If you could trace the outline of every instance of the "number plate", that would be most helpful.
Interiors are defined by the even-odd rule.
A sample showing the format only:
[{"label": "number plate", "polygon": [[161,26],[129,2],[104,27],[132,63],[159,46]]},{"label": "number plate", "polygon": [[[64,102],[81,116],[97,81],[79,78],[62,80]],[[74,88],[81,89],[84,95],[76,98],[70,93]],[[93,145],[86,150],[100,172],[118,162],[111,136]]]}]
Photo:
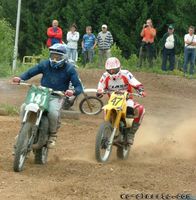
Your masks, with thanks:
[{"label": "number plate", "polygon": [[29,90],[26,97],[25,102],[26,104],[33,103],[38,104],[41,109],[46,109],[46,110],[48,109],[48,105],[50,94],[49,89],[47,88],[39,88],[33,85]]},{"label": "number plate", "polygon": [[112,95],[109,101],[109,105],[113,107],[120,107],[124,104],[123,103],[124,96],[120,96],[114,95],[113,97]]}]

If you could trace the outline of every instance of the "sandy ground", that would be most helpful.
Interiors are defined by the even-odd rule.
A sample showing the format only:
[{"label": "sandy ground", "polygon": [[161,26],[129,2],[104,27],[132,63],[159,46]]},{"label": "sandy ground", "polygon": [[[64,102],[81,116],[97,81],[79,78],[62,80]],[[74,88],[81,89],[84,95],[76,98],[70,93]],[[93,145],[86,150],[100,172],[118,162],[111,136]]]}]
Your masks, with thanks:
[{"label": "sandy ground", "polygon": [[[110,161],[106,164],[100,164],[96,162],[94,154],[95,144],[95,137],[99,126],[102,121],[103,113],[97,116],[89,116],[81,115],[80,120],[73,120],[63,119],[61,128],[59,132],[56,149],[50,151],[47,165],[42,166],[34,165],[32,156],[27,160],[24,171],[20,173],[13,172],[13,162],[12,149],[15,137],[19,130],[19,117],[0,116],[0,200],[66,200],[100,200],[104,199],[109,200],[121,200],[120,194],[129,194],[131,199],[135,199],[134,195],[141,194],[161,194],[163,193],[172,195],[183,194],[191,194],[196,196],[196,101],[196,80],[189,80],[173,76],[168,76],[144,73],[135,73],[135,76],[144,84],[148,96],[143,99],[135,99],[146,106],[146,114],[142,125],[136,136],[135,142],[127,161],[119,161],[116,156],[116,150],[114,146]],[[7,103],[19,106],[23,101],[27,88],[9,85],[9,80],[0,79],[0,103]],[[90,70],[80,71],[81,77],[86,87],[96,87],[101,71]]]}]

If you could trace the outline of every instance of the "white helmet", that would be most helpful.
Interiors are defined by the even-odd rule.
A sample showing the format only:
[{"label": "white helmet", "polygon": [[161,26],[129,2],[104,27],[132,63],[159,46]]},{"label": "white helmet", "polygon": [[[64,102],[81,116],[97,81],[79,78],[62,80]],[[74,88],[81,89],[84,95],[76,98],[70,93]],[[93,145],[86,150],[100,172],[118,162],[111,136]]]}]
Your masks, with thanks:
[{"label": "white helmet", "polygon": [[113,78],[117,78],[120,72],[121,66],[119,59],[118,59],[115,57],[112,57],[108,58],[105,64],[105,68],[109,75]]},{"label": "white helmet", "polygon": [[65,61],[66,59],[67,61],[67,46],[64,44],[57,43],[53,45],[54,46],[49,47],[50,55],[49,59],[50,61],[51,67],[56,68],[56,69],[63,66],[63,65]]}]

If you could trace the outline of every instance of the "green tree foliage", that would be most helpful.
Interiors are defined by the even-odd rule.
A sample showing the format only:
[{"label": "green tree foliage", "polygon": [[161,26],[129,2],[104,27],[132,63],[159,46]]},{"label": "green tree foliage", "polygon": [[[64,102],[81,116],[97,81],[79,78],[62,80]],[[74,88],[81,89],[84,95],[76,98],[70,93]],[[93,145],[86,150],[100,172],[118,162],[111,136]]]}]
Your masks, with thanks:
[{"label": "green tree foliage", "polygon": [[9,23],[4,19],[0,19],[0,63],[10,63],[13,55],[13,40],[14,32],[11,27]]},{"label": "green tree foliage", "polygon": [[[186,32],[189,25],[196,25],[195,11],[196,5],[196,0],[135,0],[66,0],[43,0],[39,1],[35,0],[22,0],[22,6],[19,45],[20,58],[26,55],[38,54],[41,52],[42,46],[46,44],[46,29],[50,26],[53,19],[58,19],[64,33],[63,39],[66,43],[66,34],[71,24],[76,23],[81,36],[85,33],[85,26],[91,25],[95,34],[97,34],[100,30],[101,25],[104,23],[108,24],[109,29],[114,37],[115,42],[122,50],[124,56],[128,57],[132,54],[137,54],[141,40],[140,34],[141,29],[147,18],[152,18],[154,25],[157,30],[156,46],[159,50],[162,47],[158,46],[160,39],[167,30],[168,24],[173,24],[175,27],[175,31],[180,39],[182,50],[183,42],[183,37]],[[13,0],[0,0],[0,5],[3,9],[0,8],[0,16],[3,16],[15,29],[17,6],[17,1]]]}]

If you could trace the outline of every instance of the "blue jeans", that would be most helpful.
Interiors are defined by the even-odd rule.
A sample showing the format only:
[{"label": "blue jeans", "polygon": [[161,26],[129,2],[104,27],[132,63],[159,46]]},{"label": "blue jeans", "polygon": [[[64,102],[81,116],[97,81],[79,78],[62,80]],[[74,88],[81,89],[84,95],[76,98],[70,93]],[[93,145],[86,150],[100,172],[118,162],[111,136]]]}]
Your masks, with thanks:
[{"label": "blue jeans", "polygon": [[167,65],[167,61],[169,57],[169,70],[172,71],[174,70],[175,60],[175,50],[173,49],[168,49],[164,48],[163,50],[162,59],[162,69],[163,71],[167,71],[168,70]]},{"label": "blue jeans", "polygon": [[188,69],[187,71],[187,66],[190,61],[190,65],[189,74],[193,75],[194,73],[194,66],[195,62],[196,52],[195,48],[189,48],[185,47],[184,50],[184,63],[183,67],[184,73],[187,73]]},{"label": "blue jeans", "polygon": [[75,63],[76,62],[77,54],[77,49],[67,48],[68,59],[75,61],[73,62]]}]

